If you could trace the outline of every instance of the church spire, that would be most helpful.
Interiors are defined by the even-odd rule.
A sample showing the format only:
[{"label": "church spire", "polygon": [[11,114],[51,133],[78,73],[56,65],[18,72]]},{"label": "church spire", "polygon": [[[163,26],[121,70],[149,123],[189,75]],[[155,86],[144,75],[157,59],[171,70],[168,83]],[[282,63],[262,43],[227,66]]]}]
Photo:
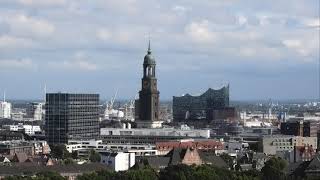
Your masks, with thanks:
[{"label": "church spire", "polygon": [[151,54],[151,49],[150,42],[150,38],[149,36],[148,47],[148,52],[147,50],[148,54]]}]

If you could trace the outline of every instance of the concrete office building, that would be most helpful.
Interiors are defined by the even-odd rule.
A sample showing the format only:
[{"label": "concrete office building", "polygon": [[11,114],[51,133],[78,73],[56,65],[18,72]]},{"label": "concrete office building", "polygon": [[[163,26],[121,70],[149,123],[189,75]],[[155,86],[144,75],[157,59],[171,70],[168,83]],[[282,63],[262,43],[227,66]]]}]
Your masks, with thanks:
[{"label": "concrete office building", "polygon": [[46,95],[46,106],[45,125],[46,137],[49,144],[63,143],[64,144],[68,142],[68,139],[88,139],[97,138],[99,135],[99,94],[79,94],[57,93],[50,93]]},{"label": "concrete office building", "polygon": [[317,149],[317,137],[310,137],[292,136],[282,135],[278,135],[276,136],[264,136],[262,139],[262,144],[261,142],[263,154],[264,153],[271,155],[274,155],[281,151],[293,151],[295,147],[300,147],[309,146],[313,148],[313,149]]}]

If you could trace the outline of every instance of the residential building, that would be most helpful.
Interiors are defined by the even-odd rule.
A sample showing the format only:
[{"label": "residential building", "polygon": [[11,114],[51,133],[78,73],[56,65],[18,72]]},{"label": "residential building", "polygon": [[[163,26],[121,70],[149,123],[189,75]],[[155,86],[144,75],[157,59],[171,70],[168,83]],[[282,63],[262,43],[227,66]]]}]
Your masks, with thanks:
[{"label": "residential building", "polygon": [[17,140],[19,141],[1,141],[0,144],[0,154],[3,155],[13,156],[17,153],[24,153],[28,156],[33,156],[34,154],[34,147],[32,143],[25,141],[21,141]]},{"label": "residential building", "polygon": [[149,165],[153,168],[157,170],[159,170],[171,165],[185,164],[186,165],[195,165],[208,164],[222,168],[228,168],[228,166],[222,158],[209,151],[204,151],[191,148],[174,148],[167,154],[163,156],[153,156],[137,157],[136,163],[138,163],[139,167],[144,165],[145,161],[147,161]]},{"label": "residential building", "polygon": [[46,96],[46,106],[45,125],[46,137],[49,144],[53,144],[60,143],[66,144],[69,139],[88,139],[97,138],[99,135],[99,94],[80,94],[58,93],[47,93]]}]

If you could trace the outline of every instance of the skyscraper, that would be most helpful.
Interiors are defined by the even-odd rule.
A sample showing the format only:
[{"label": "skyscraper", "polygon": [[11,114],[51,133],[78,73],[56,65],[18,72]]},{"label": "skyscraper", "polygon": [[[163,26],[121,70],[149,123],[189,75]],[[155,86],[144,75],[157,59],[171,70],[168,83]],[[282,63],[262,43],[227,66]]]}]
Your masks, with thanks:
[{"label": "skyscraper", "polygon": [[7,102],[6,103],[6,98],[5,93],[4,91],[3,100],[4,101],[0,101],[0,118],[5,118],[10,119],[11,117],[11,110],[12,108],[11,103]]},{"label": "skyscraper", "polygon": [[98,110],[99,102],[99,94],[79,94],[57,93],[50,93],[46,95],[46,105],[45,124],[46,136],[48,143],[52,144],[67,143],[69,139],[88,139],[97,138],[99,134],[99,108]]},{"label": "skyscraper", "polygon": [[136,107],[138,111],[139,112],[135,111],[138,113],[138,118],[136,122],[137,123],[137,127],[146,128],[152,128],[161,127],[161,123],[159,120],[159,95],[160,93],[157,88],[156,67],[156,63],[155,59],[152,55],[151,49],[150,46],[150,40],[147,53],[144,58],[143,68],[142,87],[140,92],[139,90],[139,99],[136,103]]}]

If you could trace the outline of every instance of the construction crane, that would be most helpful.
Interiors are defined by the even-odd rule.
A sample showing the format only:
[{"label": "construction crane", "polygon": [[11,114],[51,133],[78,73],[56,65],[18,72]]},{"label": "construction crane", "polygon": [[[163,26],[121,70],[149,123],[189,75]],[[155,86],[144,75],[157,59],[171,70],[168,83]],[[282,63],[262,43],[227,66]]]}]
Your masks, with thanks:
[{"label": "construction crane", "polygon": [[136,94],[134,98],[124,105],[125,111],[125,120],[127,120],[134,121],[134,117],[133,114],[135,113],[133,113],[135,106],[135,100],[137,99],[138,95]]}]

